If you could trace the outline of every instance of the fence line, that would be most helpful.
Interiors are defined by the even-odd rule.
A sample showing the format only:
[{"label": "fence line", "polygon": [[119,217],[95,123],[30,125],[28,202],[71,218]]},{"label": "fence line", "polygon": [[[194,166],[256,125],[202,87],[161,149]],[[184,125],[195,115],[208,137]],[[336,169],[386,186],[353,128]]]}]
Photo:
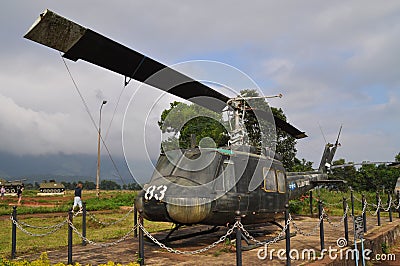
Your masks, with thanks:
[{"label": "fence line", "polygon": [[[235,230],[239,230],[244,237],[260,246],[263,245],[267,246],[275,243],[282,239],[283,235],[288,232],[290,224],[294,226],[295,232],[307,237],[315,235],[319,229],[323,230],[322,224],[325,219],[333,228],[338,228],[347,222],[349,207],[344,197],[343,202],[337,203],[323,204],[327,206],[335,206],[343,204],[343,215],[337,223],[333,222],[326,210],[322,207],[316,226],[309,232],[305,232],[293,219],[292,215],[288,212],[288,217],[285,221],[285,225],[282,229],[273,239],[266,242],[255,239],[245,228],[239,218],[227,231],[227,232],[216,241],[205,247],[191,251],[183,251],[169,247],[157,239],[151,234],[146,229],[142,223],[136,224],[128,230],[128,232],[119,239],[108,243],[98,243],[88,238],[77,229],[73,222],[73,218],[83,212],[75,213],[61,222],[53,225],[45,226],[41,226],[31,225],[25,222],[16,220],[16,207],[14,207],[14,211],[10,218],[13,225],[27,235],[35,237],[42,237],[53,234],[58,231],[67,224],[84,242],[95,246],[108,247],[116,245],[125,240],[138,228],[141,232],[161,248],[175,254],[193,255],[208,251],[226,240]],[[381,197],[377,193],[377,204],[372,203],[368,203],[364,196],[361,201],[355,197],[353,198],[361,202],[363,206],[361,215],[365,216],[367,211],[375,217],[380,211],[391,212],[392,208],[399,210],[400,206],[400,200],[397,198],[397,205],[389,193],[387,205],[383,205]],[[134,207],[123,216],[114,222],[105,222],[98,219],[94,214],[84,211],[86,216],[86,212],[91,219],[100,224],[105,226],[109,226],[117,224],[127,219],[132,212],[134,212]],[[30,232],[26,228],[50,230],[40,234]],[[12,250],[12,258],[15,258],[15,249]],[[323,233],[320,232],[321,240],[323,244]],[[371,207],[376,209],[373,214],[371,210]],[[13,241],[16,241],[16,237],[13,236]],[[16,243],[12,243],[12,246],[15,247]],[[72,246],[72,240],[68,239]],[[351,217],[355,218],[351,213]]]}]

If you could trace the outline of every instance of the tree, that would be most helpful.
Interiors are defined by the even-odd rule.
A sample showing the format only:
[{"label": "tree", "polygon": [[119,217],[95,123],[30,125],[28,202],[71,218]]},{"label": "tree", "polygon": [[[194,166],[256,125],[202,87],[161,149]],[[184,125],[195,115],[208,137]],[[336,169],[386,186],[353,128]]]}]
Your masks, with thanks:
[{"label": "tree", "polygon": [[135,183],[130,183],[127,185],[127,189],[130,190],[141,190],[142,188],[138,183],[134,182]]},{"label": "tree", "polygon": [[[160,120],[158,124],[163,133],[171,134],[168,138],[162,142],[162,150],[165,150],[190,147],[191,134],[196,134],[196,144],[205,137],[211,137],[215,142],[217,147],[226,146],[229,139],[228,133],[224,127],[221,114],[218,114],[200,106],[194,104],[190,105],[174,101],[176,102],[170,103],[170,108],[163,111]],[[311,170],[312,162],[296,159],[295,156],[297,151],[295,147],[296,143],[296,139],[280,129],[276,129],[276,133],[271,131],[271,123],[267,121],[259,121],[253,112],[247,111],[246,110],[244,120],[249,143],[253,146],[260,148],[266,145],[276,144],[275,151],[282,156],[282,161],[285,167],[289,171],[295,171],[300,170],[302,171]],[[251,107],[266,111],[270,108],[267,102],[263,99],[251,99]],[[287,120],[285,115],[282,109],[272,107],[271,110],[274,115],[285,121]],[[257,97],[261,95],[255,90],[242,90],[241,95],[248,97]],[[198,114],[204,114],[199,116]],[[188,118],[195,117],[192,119]]]},{"label": "tree", "polygon": [[[354,190],[365,191],[376,191],[385,188],[391,190],[394,188],[398,177],[400,176],[400,169],[398,168],[390,167],[384,164],[379,165],[371,164],[366,164],[357,169],[355,166],[347,166],[333,169],[329,177],[331,179],[342,179],[347,181],[348,186],[351,186]],[[333,165],[340,165],[347,164],[343,158],[339,160],[335,161],[334,160]]]},{"label": "tree", "polygon": [[96,189],[96,184],[94,182],[90,181],[85,181],[85,183],[83,183],[83,185],[84,189],[88,190],[92,190]]},{"label": "tree", "polygon": [[302,172],[311,171],[313,170],[312,166],[313,162],[309,161],[308,161],[305,159],[304,158],[302,159],[301,160],[295,157],[294,159],[294,163],[292,169],[291,167],[291,171],[296,172]]},{"label": "tree", "polygon": [[[193,133],[196,137],[196,144],[199,144],[200,140],[209,137],[215,141],[215,146],[217,147],[226,146],[229,138],[222,121],[222,115],[214,112],[198,105],[193,104],[189,105],[175,101],[170,104],[170,108],[163,111],[160,120],[158,124],[163,133],[173,134],[168,139],[163,141],[161,149],[165,151],[166,150],[182,148],[189,148],[191,144],[191,136]],[[208,142],[202,142],[202,147],[213,147],[212,143]]]},{"label": "tree", "polygon": [[121,189],[121,186],[115,182],[110,180],[102,180],[100,183],[100,188],[104,190],[117,190]]},{"label": "tree", "polygon": [[[353,166],[346,166],[344,167],[335,168],[328,174],[328,179],[335,180],[343,180],[347,181],[347,185],[352,187],[354,189],[359,190],[360,184],[359,180],[357,175],[358,175],[356,168]],[[332,162],[332,165],[335,166],[342,165],[346,164],[345,159],[341,158]]]}]

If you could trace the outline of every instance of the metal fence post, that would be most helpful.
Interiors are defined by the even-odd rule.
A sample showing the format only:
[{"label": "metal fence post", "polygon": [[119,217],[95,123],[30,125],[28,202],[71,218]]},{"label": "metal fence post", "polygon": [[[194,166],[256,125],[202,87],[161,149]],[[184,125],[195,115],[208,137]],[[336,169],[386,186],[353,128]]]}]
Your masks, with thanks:
[{"label": "metal fence post", "polygon": [[366,211],[364,211],[364,209],[366,210],[366,201],[365,196],[366,195],[362,194],[362,206],[363,214],[362,212],[363,222],[363,229],[365,234],[367,231],[366,216]]},{"label": "metal fence post", "polygon": [[350,191],[351,191],[351,201],[352,209],[351,214],[353,218],[354,216],[354,196],[352,188]]},{"label": "metal fence post", "polygon": [[[12,246],[11,255],[11,259],[15,259],[16,255],[16,223],[15,225],[13,221],[12,224]],[[17,206],[13,206],[13,208],[12,217],[14,221],[17,221]]]},{"label": "metal fence post", "polygon": [[348,213],[345,211],[349,209],[348,208],[347,200],[344,196],[343,198],[343,203],[344,219],[344,227],[346,243],[349,243],[349,239],[348,222]]},{"label": "metal fence post", "polygon": [[[143,231],[140,227],[139,234],[139,263],[141,266],[144,265],[144,235]],[[143,215],[142,217],[143,210],[141,209],[139,209],[139,225],[143,226]]]},{"label": "metal fence post", "polygon": [[393,221],[392,214],[391,198],[391,193],[388,189],[388,201],[389,217],[389,221],[391,222]]},{"label": "metal fence post", "polygon": [[[236,264],[237,266],[241,266],[242,264],[242,253],[241,238],[242,232],[238,225],[236,228]],[[235,219],[236,223],[241,223],[241,215],[240,211],[235,211]]]},{"label": "metal fence post", "polygon": [[73,241],[72,236],[73,238],[73,232],[72,225],[71,225],[73,221],[73,211],[71,207],[68,213],[68,219],[70,223],[68,223],[68,264],[73,264],[72,259],[72,247]]},{"label": "metal fence post", "polygon": [[313,214],[313,193],[311,189],[310,191],[309,199],[310,201],[310,215],[312,218]]},{"label": "metal fence post", "polygon": [[86,202],[82,202],[82,236],[84,237],[82,240],[82,245],[85,246],[86,246],[87,242],[85,241],[87,240],[83,239],[86,238],[86,216],[87,212],[86,207]]},{"label": "metal fence post", "polygon": [[134,206],[134,237],[137,238],[138,236],[138,230],[137,226],[138,218],[138,212],[135,204]]},{"label": "metal fence post", "polygon": [[320,220],[320,237],[321,251],[321,253],[324,248],[324,233],[323,216],[321,220],[321,218],[323,210],[322,202],[320,199],[318,202],[318,216]]},{"label": "metal fence post", "polygon": [[399,219],[400,217],[400,190],[398,190],[397,193],[397,204],[398,210],[397,208],[398,214]]},{"label": "metal fence post", "polygon": [[377,212],[377,220],[378,226],[381,226],[380,213],[380,206],[379,202],[380,196],[379,198],[379,193],[380,192],[376,191],[376,196]]},{"label": "metal fence post", "polygon": [[286,265],[289,266],[291,265],[290,250],[290,227],[288,223],[289,219],[289,206],[287,203],[285,206],[285,225],[287,225],[285,232],[286,242]]}]

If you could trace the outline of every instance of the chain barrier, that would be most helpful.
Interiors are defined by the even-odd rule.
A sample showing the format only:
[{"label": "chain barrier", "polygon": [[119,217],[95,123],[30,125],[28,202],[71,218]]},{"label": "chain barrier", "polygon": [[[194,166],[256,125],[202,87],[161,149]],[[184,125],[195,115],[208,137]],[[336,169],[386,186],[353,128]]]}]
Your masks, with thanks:
[{"label": "chain barrier", "polygon": [[144,228],[142,224],[139,223],[138,225],[145,235],[149,238],[157,245],[161,248],[167,250],[168,252],[178,254],[193,255],[208,251],[209,250],[213,248],[222,242],[224,242],[227,237],[232,234],[235,228],[239,226],[239,222],[236,222],[227,232],[225,235],[221,236],[219,240],[218,240],[206,247],[192,251],[183,251],[168,247],[164,244],[160,242],[155,238]]},{"label": "chain barrier", "polygon": [[92,220],[104,226],[108,226],[117,224],[127,219],[129,215],[133,212],[134,209],[132,208],[131,210],[122,217],[119,219],[113,222],[103,222],[96,218],[95,215],[88,212],[87,213]]},{"label": "chain barrier", "polygon": [[[43,237],[54,233],[61,229],[64,225],[69,224],[74,232],[84,241],[89,244],[96,246],[105,247],[116,245],[125,240],[138,228],[150,239],[161,248],[176,254],[193,255],[205,252],[213,248],[219,244],[225,241],[227,237],[233,233],[235,228],[238,228],[243,233],[245,237],[261,246],[265,245],[267,246],[278,242],[282,237],[290,224],[292,223],[296,233],[305,236],[313,236],[319,228],[322,221],[326,219],[331,226],[337,228],[343,224],[348,215],[349,205],[346,205],[344,213],[340,220],[337,224],[333,223],[327,214],[325,209],[322,207],[322,212],[315,227],[308,233],[304,232],[294,221],[290,213],[289,214],[289,218],[281,231],[271,240],[266,242],[257,240],[245,229],[243,224],[238,220],[232,227],[228,229],[226,233],[213,243],[203,248],[191,251],[181,251],[167,246],[159,241],[146,230],[143,225],[139,223],[132,228],[123,236],[118,240],[108,243],[98,243],[83,236],[70,220],[68,218],[57,224],[49,226],[39,226],[31,225],[21,221],[21,223],[14,219],[12,215],[10,218],[13,224],[23,232],[28,235],[36,237]],[[383,207],[381,197],[378,198],[378,204],[368,204],[366,198],[364,201],[364,205],[362,211],[362,215],[366,214],[367,206],[377,207],[373,214],[370,208],[368,208],[369,213],[375,216],[382,207],[382,211],[388,211],[393,206],[396,210],[400,208],[400,200],[395,208],[395,203],[390,195],[387,209]],[[91,219],[100,224],[106,226],[117,224],[127,219],[134,209],[132,208],[129,212],[119,219],[113,222],[103,222],[96,218],[95,215],[88,212],[87,213]],[[24,227],[36,229],[51,229],[50,231],[40,234],[33,233],[28,231]],[[337,203],[325,204],[329,206],[337,206],[341,204],[341,202]],[[81,210],[75,213],[74,212],[74,217],[83,212]],[[363,202],[355,197],[354,198],[361,203]]]},{"label": "chain barrier", "polygon": [[344,213],[342,217],[338,223],[336,224],[333,223],[330,219],[326,213],[324,209],[323,208],[324,217],[332,227],[338,228],[340,226],[344,223],[346,216],[347,218],[348,209],[349,211],[349,207],[350,206],[346,205],[346,208]]},{"label": "chain barrier", "polygon": [[393,197],[389,196],[389,202],[386,209],[382,206],[384,212],[385,211],[386,212],[390,210],[392,203],[392,198]]},{"label": "chain barrier", "polygon": [[365,211],[366,213],[366,209],[368,205],[368,204],[366,199],[364,199],[364,204],[361,215],[364,215]]},{"label": "chain barrier", "polygon": [[121,238],[115,241],[107,243],[97,243],[92,240],[88,239],[88,238],[83,236],[73,224],[70,220],[67,219],[68,224],[69,224],[75,233],[83,240],[87,243],[95,246],[106,247],[112,246],[116,245],[125,240],[129,237],[129,235],[133,233],[133,232],[137,227],[138,226],[134,226],[131,230],[129,230],[127,234],[126,234]]},{"label": "chain barrier", "polygon": [[267,245],[273,244],[280,240],[283,235],[287,229],[289,225],[293,220],[290,214],[289,212],[289,218],[284,227],[281,231],[276,237],[269,241],[268,242],[260,241],[256,239],[252,236],[250,234],[239,221],[238,228],[243,232],[246,237],[254,242],[258,245],[262,246],[264,245],[269,246]]},{"label": "chain barrier", "polygon": [[40,234],[38,234],[30,232],[24,228],[22,226],[18,221],[14,220],[13,216],[10,217],[10,218],[13,224],[23,232],[28,235],[35,237],[41,237],[49,235],[54,233],[62,228],[68,221],[67,219],[64,221],[58,224],[57,226],[53,227],[53,230],[51,230],[48,232]]},{"label": "chain barrier", "polygon": [[79,214],[83,213],[83,211],[81,208],[80,210],[76,212],[72,211],[73,213],[73,218],[77,217]]},{"label": "chain barrier", "polygon": [[324,217],[325,213],[324,209],[322,209],[322,213],[319,218],[318,224],[310,231],[312,232],[306,233],[301,229],[298,226],[294,221],[292,221],[293,227],[294,227],[296,232],[304,236],[310,236],[314,235],[317,230],[318,230],[321,223]]},{"label": "chain barrier", "polygon": [[22,221],[18,221],[18,223],[22,226],[31,228],[36,229],[50,229],[57,228],[64,225],[66,223],[65,220],[57,224],[49,226],[37,226],[28,224]]},{"label": "chain barrier", "polygon": [[353,198],[357,201],[361,203],[362,203],[362,200],[358,198],[353,195]]},{"label": "chain barrier", "polygon": [[379,196],[378,200],[378,204],[377,205],[375,204],[368,204],[371,205],[374,207],[376,207],[376,209],[374,213],[372,213],[371,209],[368,208],[368,211],[371,215],[376,216],[380,209],[381,205],[381,199]]},{"label": "chain barrier", "polygon": [[[397,207],[394,207],[397,211],[400,207],[400,200],[398,200],[398,202]],[[394,205],[393,204],[393,206],[394,206]]]}]

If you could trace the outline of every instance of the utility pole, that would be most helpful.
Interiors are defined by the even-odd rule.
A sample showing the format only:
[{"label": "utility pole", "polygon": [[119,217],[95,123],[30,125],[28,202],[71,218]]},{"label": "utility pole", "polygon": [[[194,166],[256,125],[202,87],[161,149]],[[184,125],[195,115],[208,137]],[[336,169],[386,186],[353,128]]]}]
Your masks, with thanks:
[{"label": "utility pole", "polygon": [[99,124],[98,133],[98,148],[97,165],[96,182],[96,192],[97,198],[99,198],[100,192],[99,186],[100,172],[100,149],[101,131],[101,121],[102,111],[103,105],[107,103],[107,101],[105,100],[103,100],[101,105],[100,108]]}]

